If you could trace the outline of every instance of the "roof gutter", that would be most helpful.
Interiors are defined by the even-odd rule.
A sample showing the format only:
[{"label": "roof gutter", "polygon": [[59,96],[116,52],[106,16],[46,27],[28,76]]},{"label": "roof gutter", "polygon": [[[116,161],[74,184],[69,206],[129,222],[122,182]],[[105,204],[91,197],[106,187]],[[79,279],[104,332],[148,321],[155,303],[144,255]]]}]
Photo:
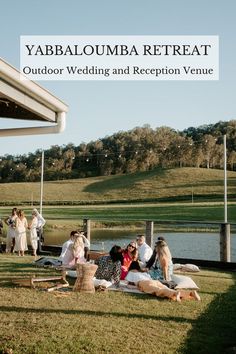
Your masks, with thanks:
[{"label": "roof gutter", "polygon": [[64,131],[66,124],[66,112],[58,112],[57,115],[57,124],[52,126],[46,126],[32,127],[16,128],[0,129],[0,137],[19,136],[28,135],[32,135],[49,134],[60,133]]},{"label": "roof gutter", "polygon": [[[68,110],[68,106],[48,91],[34,82],[26,78],[16,69],[2,59],[0,57],[0,94],[17,104],[17,106],[22,107],[35,115],[38,115],[39,119],[31,117],[33,121],[41,121],[43,120],[48,123],[52,123],[52,125],[30,127],[8,128],[0,129],[0,137],[48,134],[60,133],[64,131],[66,124],[66,114]],[[29,120],[28,116],[27,120]]]}]

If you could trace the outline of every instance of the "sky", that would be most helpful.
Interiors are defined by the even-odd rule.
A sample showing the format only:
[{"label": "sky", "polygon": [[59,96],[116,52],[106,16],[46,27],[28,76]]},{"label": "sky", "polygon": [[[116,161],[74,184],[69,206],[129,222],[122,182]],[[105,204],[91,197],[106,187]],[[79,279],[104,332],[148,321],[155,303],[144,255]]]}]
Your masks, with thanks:
[{"label": "sky", "polygon": [[[134,81],[39,81],[40,84],[66,103],[69,107],[66,129],[62,134],[1,138],[0,149],[0,156],[7,154],[15,155],[33,153],[39,149],[46,149],[53,145],[79,144],[96,140],[120,131],[124,131],[148,124],[153,128],[167,126],[180,131],[186,128],[236,119],[235,91],[236,81],[236,69],[235,65],[236,49],[235,43],[236,29],[235,15],[236,11],[236,0],[219,1],[211,0],[161,0],[121,0],[117,1],[105,0],[62,0],[0,0],[0,56],[9,63],[19,69],[20,65],[20,35],[219,35],[220,47],[220,81]],[[0,128],[16,127],[16,121],[7,119],[0,119]],[[18,122],[19,126],[25,126],[25,122]]]}]

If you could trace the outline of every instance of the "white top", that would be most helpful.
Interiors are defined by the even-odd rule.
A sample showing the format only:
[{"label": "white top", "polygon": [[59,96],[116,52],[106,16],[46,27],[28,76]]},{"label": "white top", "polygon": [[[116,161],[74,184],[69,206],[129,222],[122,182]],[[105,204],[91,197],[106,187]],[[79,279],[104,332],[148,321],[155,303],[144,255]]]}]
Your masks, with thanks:
[{"label": "white top", "polygon": [[74,241],[73,241],[71,239],[67,240],[64,244],[63,242],[61,254],[60,255],[59,260],[63,261],[64,258],[68,248]]},{"label": "white top", "polygon": [[7,236],[11,238],[15,238],[15,223],[17,216],[18,215],[11,215],[7,220],[8,229],[7,232]]},{"label": "white top", "polygon": [[36,217],[37,217],[37,228],[41,228],[45,225],[46,221],[45,220],[39,212]]},{"label": "white top", "polygon": [[37,223],[37,218],[35,215],[32,219],[32,220],[29,226],[30,232],[31,239],[32,238],[37,240],[37,232],[36,230],[38,222]]},{"label": "white top", "polygon": [[138,256],[140,263],[141,261],[141,266],[146,266],[146,262],[150,259],[153,253],[152,249],[149,245],[144,242],[141,246],[138,247]]},{"label": "white top", "polygon": [[86,248],[90,249],[90,241],[85,237],[87,236],[82,235],[84,244],[84,247],[88,247]]}]

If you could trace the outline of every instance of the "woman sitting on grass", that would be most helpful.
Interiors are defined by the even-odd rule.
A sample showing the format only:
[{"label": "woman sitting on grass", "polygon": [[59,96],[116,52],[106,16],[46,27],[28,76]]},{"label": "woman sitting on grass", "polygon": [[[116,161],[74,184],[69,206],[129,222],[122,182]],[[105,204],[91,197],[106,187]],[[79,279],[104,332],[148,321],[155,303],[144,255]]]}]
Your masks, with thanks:
[{"label": "woman sitting on grass", "polygon": [[172,257],[169,248],[167,244],[164,240],[159,240],[156,242],[155,249],[153,255],[147,264],[147,268],[151,267],[148,273],[152,279],[142,280],[137,283],[138,289],[146,293],[154,295],[158,297],[165,297],[179,302],[185,299],[191,300],[195,300],[199,301],[200,297],[196,291],[182,290],[177,290],[171,289],[167,286],[161,282],[171,283],[171,276],[173,273],[173,268]]},{"label": "woman sitting on grass", "polygon": [[172,257],[171,253],[167,244],[164,240],[158,240],[155,245],[155,249],[154,250],[153,255],[147,263],[147,267],[146,269],[150,275],[152,279],[157,280],[165,281],[169,281],[171,280],[171,276],[173,273],[173,268]]},{"label": "woman sitting on grass", "polygon": [[79,263],[85,263],[86,261],[84,257],[84,246],[83,237],[79,234],[75,234],[74,237],[74,242],[70,243],[62,259],[62,265],[65,267],[71,268],[75,268],[76,264]]},{"label": "woman sitting on grass", "polygon": [[146,268],[140,268],[137,262],[133,262],[129,268],[129,272],[126,278],[130,283],[137,283],[142,280],[149,279],[164,281],[171,281],[171,276],[173,273],[173,268],[172,257],[169,249],[167,243],[163,240],[158,240],[155,245],[152,257],[150,259],[147,263]]},{"label": "woman sitting on grass", "polygon": [[109,255],[100,257],[96,260],[95,259],[95,264],[98,265],[97,272],[96,270],[95,277],[98,279],[104,279],[113,283],[114,283],[115,286],[119,287],[121,272],[121,267],[123,263],[122,249],[120,246],[114,245],[111,249],[109,253]]},{"label": "woman sitting on grass", "polygon": [[138,257],[138,254],[137,245],[135,241],[131,241],[126,248],[122,253],[123,259],[123,264],[121,267],[121,280],[124,280],[127,274],[132,263],[132,262],[137,261]]},{"label": "woman sitting on grass", "polygon": [[201,300],[199,295],[198,294],[194,289],[193,291],[187,290],[177,290],[171,289],[166,286],[159,281],[157,280],[142,280],[137,283],[137,286],[140,291],[160,297],[168,298],[172,300],[180,302],[182,300],[195,300],[199,301]]}]

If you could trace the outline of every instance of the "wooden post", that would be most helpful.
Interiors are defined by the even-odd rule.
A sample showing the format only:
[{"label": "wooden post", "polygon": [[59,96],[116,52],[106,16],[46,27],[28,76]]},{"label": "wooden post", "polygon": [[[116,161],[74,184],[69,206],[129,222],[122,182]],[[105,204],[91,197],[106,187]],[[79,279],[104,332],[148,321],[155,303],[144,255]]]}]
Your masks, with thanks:
[{"label": "wooden post", "polygon": [[146,242],[152,249],[153,245],[153,235],[154,225],[153,221],[146,221]]},{"label": "wooden post", "polygon": [[230,252],[230,224],[228,223],[222,223],[220,227],[220,261],[225,262],[229,262],[231,261]]},{"label": "wooden post", "polygon": [[90,219],[83,219],[83,231],[86,232],[86,236],[89,241],[90,241],[90,227],[91,223]]}]

